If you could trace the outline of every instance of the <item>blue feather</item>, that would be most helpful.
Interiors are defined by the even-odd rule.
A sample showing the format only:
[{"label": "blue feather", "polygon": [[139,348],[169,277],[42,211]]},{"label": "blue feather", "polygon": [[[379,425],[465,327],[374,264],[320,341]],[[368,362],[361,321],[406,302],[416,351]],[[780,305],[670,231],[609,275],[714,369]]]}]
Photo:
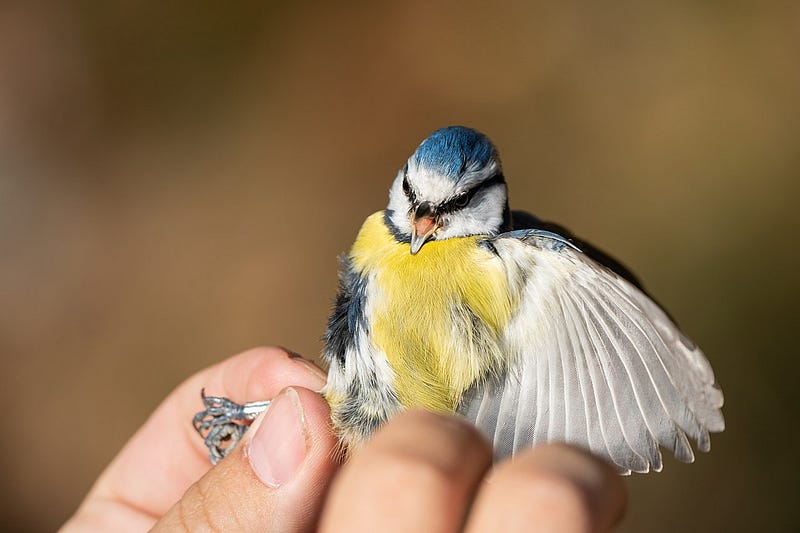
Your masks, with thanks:
[{"label": "blue feather", "polygon": [[521,230],[515,230],[499,235],[496,239],[509,237],[518,239],[523,241],[536,240],[538,245],[544,248],[554,251],[562,251],[566,246],[582,253],[582,250],[579,248],[568,239],[556,233],[547,230],[539,229],[525,229]]},{"label": "blue feather", "polygon": [[428,169],[456,181],[466,172],[479,170],[496,156],[496,149],[489,139],[478,131],[462,126],[450,126],[436,131],[423,141],[411,157],[412,161],[419,167]]}]

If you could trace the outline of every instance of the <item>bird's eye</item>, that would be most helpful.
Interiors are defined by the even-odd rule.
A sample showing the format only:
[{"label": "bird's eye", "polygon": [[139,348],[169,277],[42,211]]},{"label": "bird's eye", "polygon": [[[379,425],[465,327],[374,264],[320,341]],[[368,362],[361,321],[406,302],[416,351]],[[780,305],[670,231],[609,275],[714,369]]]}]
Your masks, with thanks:
[{"label": "bird's eye", "polygon": [[453,205],[457,208],[461,208],[465,207],[469,204],[470,200],[469,194],[465,192],[458,195],[453,201]]}]

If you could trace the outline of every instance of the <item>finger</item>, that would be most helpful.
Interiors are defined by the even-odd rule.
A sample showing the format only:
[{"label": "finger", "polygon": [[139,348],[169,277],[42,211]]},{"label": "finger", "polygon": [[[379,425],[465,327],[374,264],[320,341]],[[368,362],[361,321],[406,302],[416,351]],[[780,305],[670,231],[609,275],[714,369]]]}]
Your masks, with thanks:
[{"label": "finger", "polygon": [[466,529],[468,533],[503,531],[593,532],[609,530],[623,517],[626,499],[622,481],[610,465],[580,449],[562,444],[540,446],[500,465],[484,483],[475,501]]},{"label": "finger", "polygon": [[207,449],[191,424],[192,416],[203,407],[199,396],[202,387],[211,395],[226,396],[238,402],[271,399],[284,388],[292,385],[317,390],[325,385],[324,373],[309,362],[297,357],[280,348],[255,348],[197,373],[175,389],[157,409],[140,430],[135,434],[101,477],[87,500],[94,499],[116,501],[120,500],[154,517],[160,516],[177,501],[187,488],[210,468]]},{"label": "finger", "polygon": [[[208,396],[222,396],[239,403],[271,399],[287,386],[296,386],[318,391],[325,385],[327,374],[310,361],[282,347],[260,347],[249,350],[197,373],[186,380],[172,393],[168,399],[175,397],[173,416],[192,416],[203,409],[198,397],[202,389]],[[198,439],[193,424],[181,424],[181,428],[191,445],[204,460],[204,471],[208,469],[208,450],[203,443],[202,439]]]},{"label": "finger", "polygon": [[237,448],[191,487],[155,526],[154,531],[186,531],[207,530],[214,531],[247,530],[273,532],[299,532],[312,530],[316,523],[328,483],[336,468],[335,453],[337,441],[330,428],[328,405],[317,393],[301,388],[288,388],[275,398],[269,409],[256,420]]},{"label": "finger", "polygon": [[334,482],[323,513],[320,529],[324,531],[370,532],[379,531],[420,531],[433,532],[456,531],[463,523],[465,514],[482,477],[491,464],[491,452],[487,443],[473,426],[458,418],[419,411],[412,411],[397,417],[382,428],[364,448],[354,453]]}]

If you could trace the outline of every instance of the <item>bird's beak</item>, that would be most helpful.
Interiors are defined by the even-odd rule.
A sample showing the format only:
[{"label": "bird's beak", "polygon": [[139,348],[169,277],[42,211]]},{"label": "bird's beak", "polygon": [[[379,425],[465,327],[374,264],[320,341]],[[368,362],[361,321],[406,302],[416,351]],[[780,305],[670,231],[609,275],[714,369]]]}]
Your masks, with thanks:
[{"label": "bird's beak", "polygon": [[428,202],[422,202],[411,215],[412,232],[410,246],[410,254],[415,255],[421,248],[434,234],[441,226],[433,206]]}]

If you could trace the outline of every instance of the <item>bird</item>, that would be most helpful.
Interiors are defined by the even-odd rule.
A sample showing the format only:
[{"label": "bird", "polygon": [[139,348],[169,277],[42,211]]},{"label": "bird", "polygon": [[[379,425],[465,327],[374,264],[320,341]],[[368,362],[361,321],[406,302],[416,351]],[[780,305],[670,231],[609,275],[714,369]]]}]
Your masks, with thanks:
[{"label": "bird", "polygon": [[332,423],[344,450],[357,450],[382,424],[407,408],[419,408],[463,417],[475,424],[491,444],[496,462],[544,442],[564,442],[579,446],[608,460],[622,474],[662,470],[662,448],[671,451],[680,462],[694,462],[693,440],[698,451],[710,451],[710,433],[724,431],[723,394],[706,357],[623,264],[560,226],[509,208],[508,189],[497,148],[485,134],[465,126],[449,126],[433,132],[414,151],[392,181],[386,208],[367,217],[350,250],[341,259],[338,289],[324,335],[322,357],[328,366],[328,379],[322,393],[330,406]]}]

